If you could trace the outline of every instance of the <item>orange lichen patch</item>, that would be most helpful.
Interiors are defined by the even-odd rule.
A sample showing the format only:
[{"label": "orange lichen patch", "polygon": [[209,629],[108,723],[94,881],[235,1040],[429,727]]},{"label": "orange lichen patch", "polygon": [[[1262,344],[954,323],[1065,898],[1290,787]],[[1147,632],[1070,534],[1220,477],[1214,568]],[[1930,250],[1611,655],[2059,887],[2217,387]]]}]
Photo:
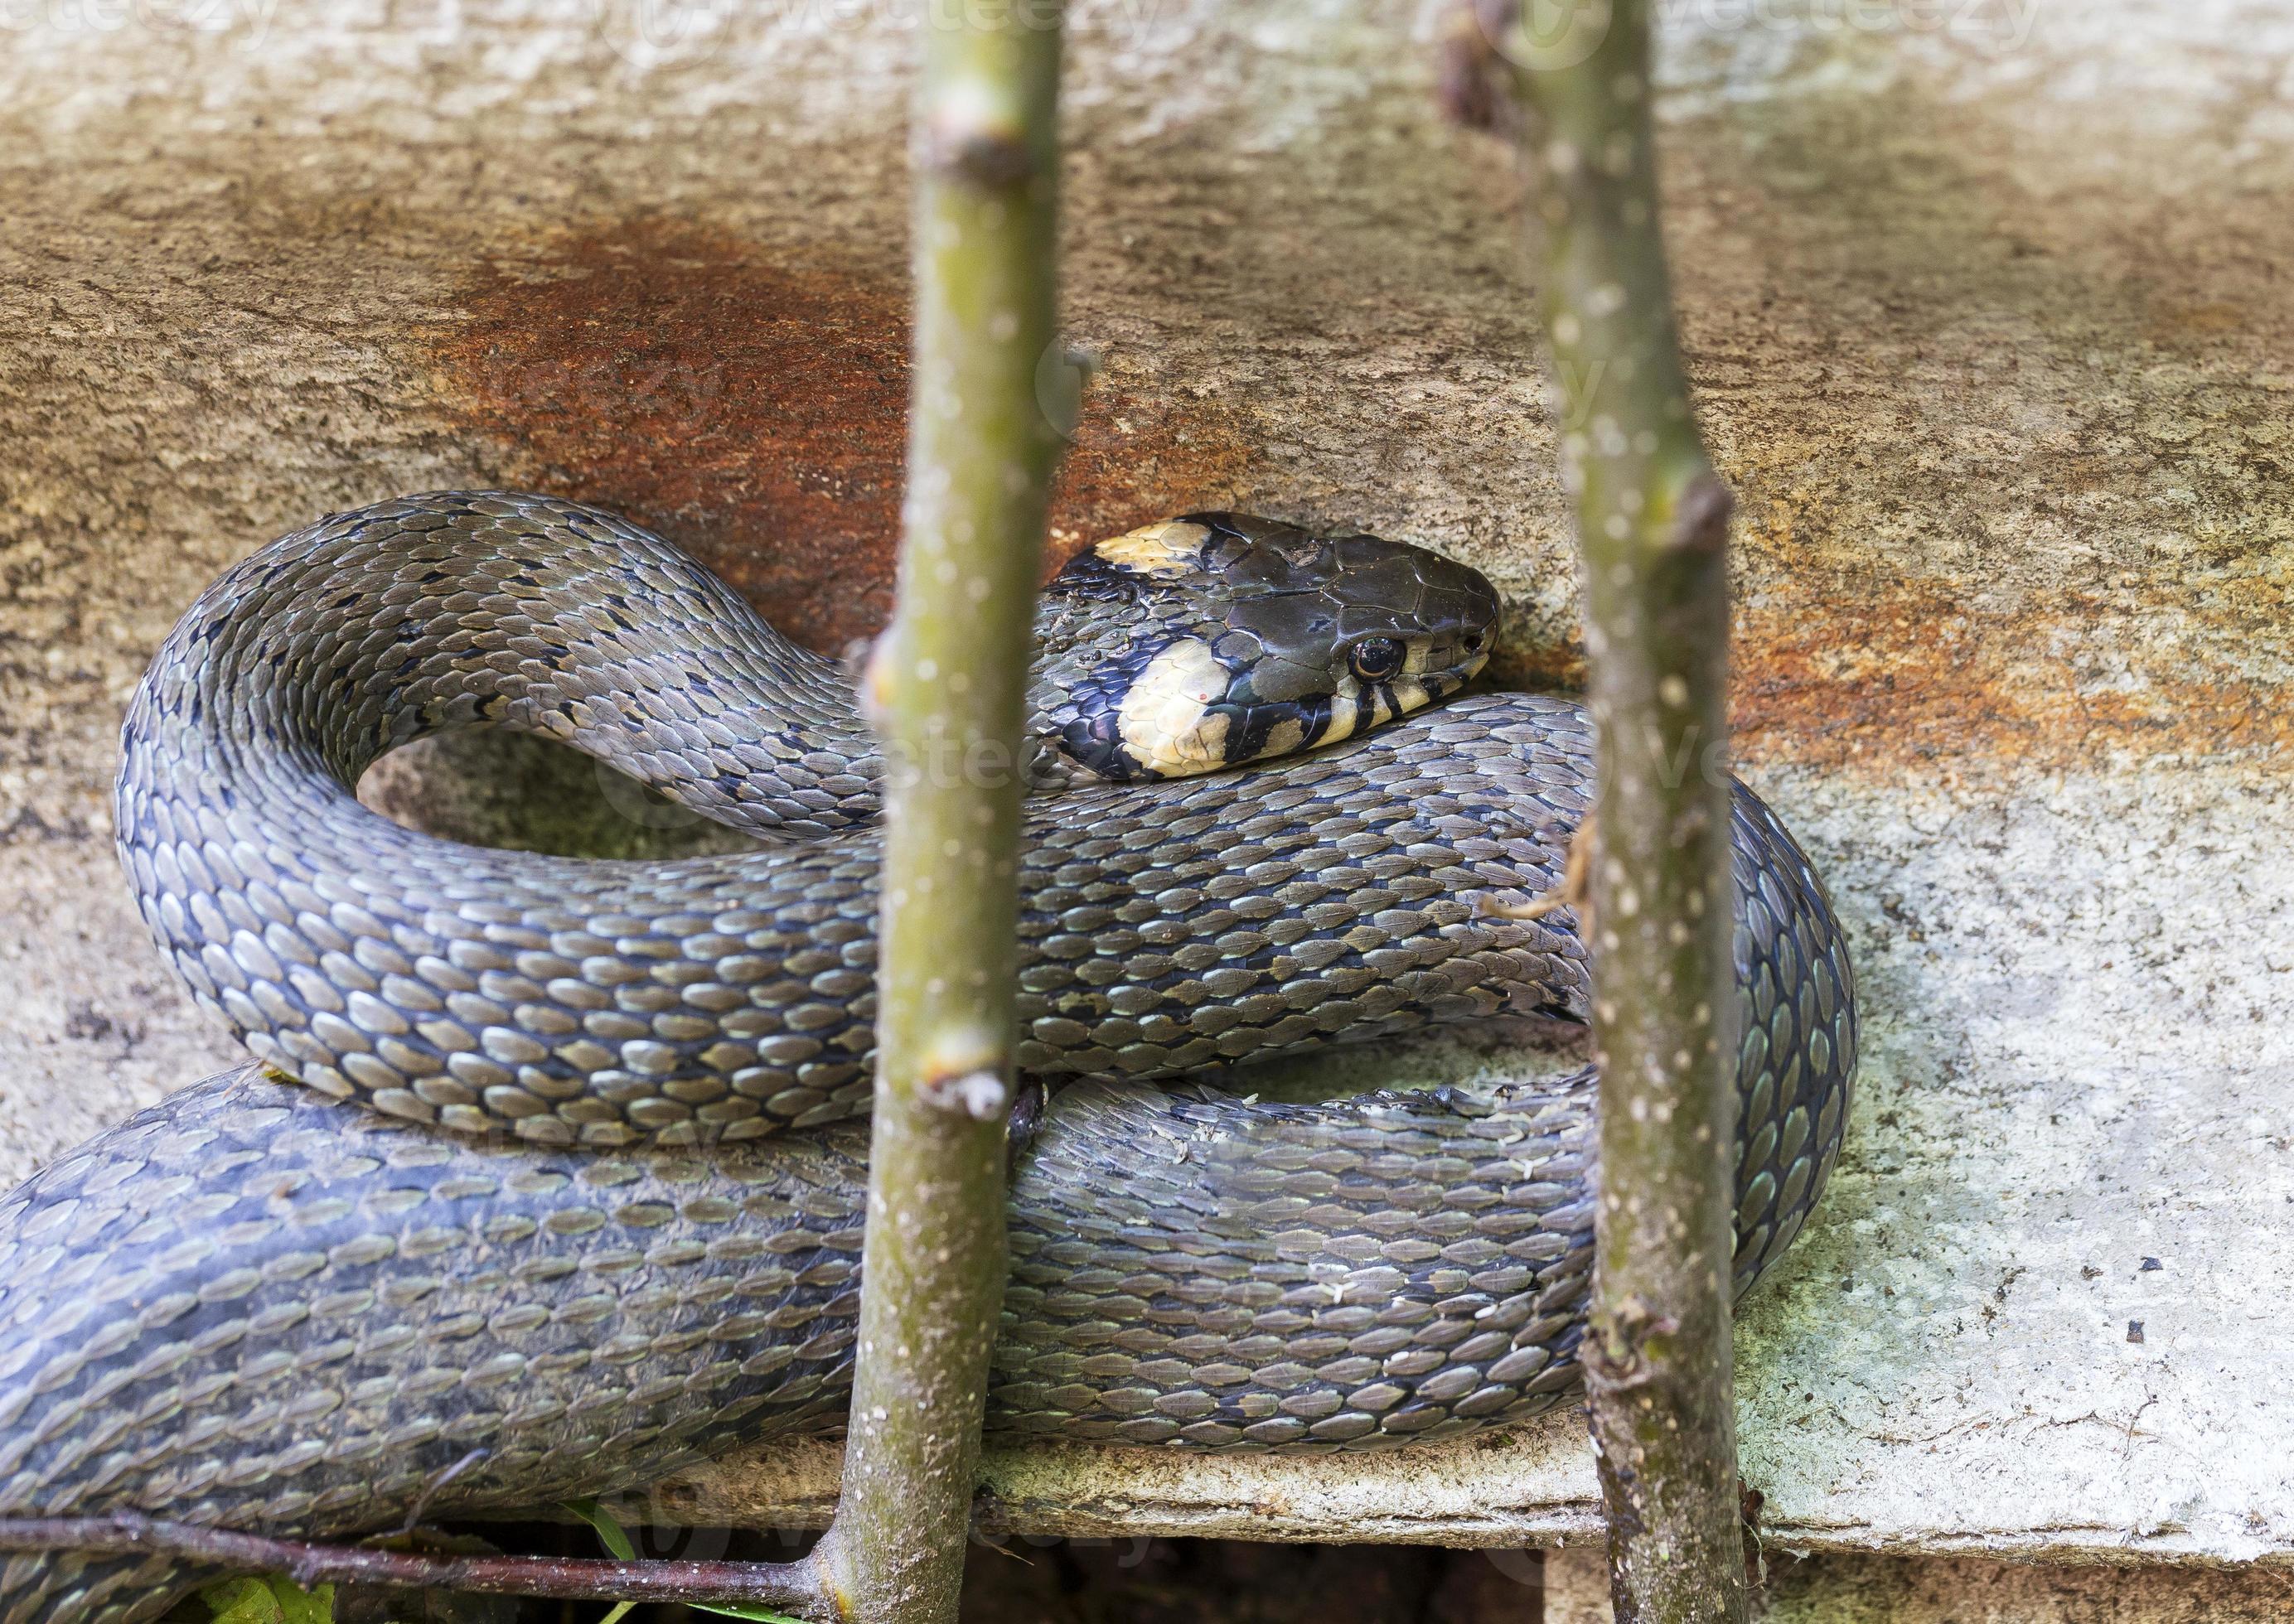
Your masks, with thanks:
[{"label": "orange lichen patch", "polygon": [[[829,651],[878,628],[890,608],[904,459],[909,342],[907,290],[898,270],[788,259],[717,233],[641,219],[544,245],[528,257],[480,266],[464,290],[465,319],[444,331],[435,353],[440,391],[459,425],[498,447],[506,480],[615,508],[691,548],[797,639]],[[1055,551],[1192,506],[1216,505],[1238,482],[1248,460],[1233,427],[1205,407],[1134,394],[1114,378],[1091,387],[1054,500]]]},{"label": "orange lichen patch", "polygon": [[1875,557],[1851,557],[1808,540],[1784,508],[1739,528],[1753,585],[1738,610],[1734,650],[1734,731],[1746,758],[1890,773],[1925,767],[1945,776],[2111,765],[2115,760],[2233,755],[2263,759],[2294,748],[2294,717],[2275,684],[2241,669],[2229,653],[2260,605],[2200,602],[2162,583],[2136,584],[2119,596],[2073,588],[1994,589],[1947,578],[1913,579]]}]

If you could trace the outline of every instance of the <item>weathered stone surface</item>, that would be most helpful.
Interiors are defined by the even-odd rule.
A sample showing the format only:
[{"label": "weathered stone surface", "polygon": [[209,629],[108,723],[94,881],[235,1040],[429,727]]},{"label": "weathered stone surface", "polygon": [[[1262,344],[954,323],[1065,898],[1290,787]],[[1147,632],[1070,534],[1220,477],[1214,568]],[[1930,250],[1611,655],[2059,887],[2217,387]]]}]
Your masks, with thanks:
[{"label": "weathered stone surface", "polygon": [[[2273,1624],[2294,1615],[2294,1577],[2277,1565],[2235,1568],[2042,1563],[1970,1558],[1844,1555],[1771,1560],[1763,1595],[1765,1624]],[[1607,1564],[1598,1547],[1547,1552],[1543,1566],[1543,1624],[1612,1624]]]},{"label": "weathered stone surface", "polygon": [[[1870,1046],[1850,1149],[1821,1222],[1744,1320],[1744,1462],[1780,1542],[1810,1547],[2253,1555],[2294,1551],[2294,1389],[2278,1309],[2294,1287],[2294,811],[2284,795],[2294,563],[2294,23],[2262,2],[1737,6],[1665,6],[1665,152],[1686,339],[1720,462],[1742,494],[1738,720],[1745,769],[1810,842],[1857,934]],[[0,1090],[8,1175],[232,1055],[164,979],[110,865],[106,803],[119,705],[167,625],[221,565],[316,514],[416,488],[512,482],[610,502],[697,548],[823,647],[865,631],[884,604],[904,399],[903,8],[628,5],[618,0],[54,4],[8,12],[0,57]],[[1501,149],[1434,118],[1429,19],[1409,6],[1106,1],[1082,8],[1071,48],[1067,301],[1072,341],[1098,355],[1059,519],[1069,539],[1208,503],[1358,523],[1436,543],[1492,570],[1514,603],[1513,676],[1572,675],[1570,555],[1533,353],[1517,184]],[[1005,1514],[1029,1526],[1519,1543],[1590,1530],[1592,1476],[1566,1417],[1500,1448],[1338,1465],[1050,1451],[990,1461]],[[769,1517],[833,1479],[816,1448],[688,1484],[673,1505]]]}]

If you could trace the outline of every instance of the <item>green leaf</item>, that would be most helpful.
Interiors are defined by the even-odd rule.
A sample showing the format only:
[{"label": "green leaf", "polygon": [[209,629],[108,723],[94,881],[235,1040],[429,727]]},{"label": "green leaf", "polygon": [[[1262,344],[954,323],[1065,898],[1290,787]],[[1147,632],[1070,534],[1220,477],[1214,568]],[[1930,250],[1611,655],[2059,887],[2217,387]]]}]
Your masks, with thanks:
[{"label": "green leaf", "polygon": [[565,1508],[590,1525],[613,1557],[625,1562],[637,1560],[634,1547],[617,1520],[595,1499],[580,1499],[565,1502]]},{"label": "green leaf", "polygon": [[[633,1544],[616,1520],[595,1498],[565,1502],[565,1508],[590,1524],[611,1555],[622,1561],[636,1561]],[[624,1601],[615,1605],[604,1616],[598,1624],[617,1624],[635,1606],[633,1602]]]},{"label": "green leaf", "polygon": [[283,1615],[265,1580],[253,1577],[239,1577],[208,1587],[201,1594],[217,1624],[281,1624]]},{"label": "green leaf", "polygon": [[330,1583],[308,1592],[284,1575],[233,1578],[206,1588],[201,1594],[214,1616],[215,1624],[332,1624],[334,1587]]},{"label": "green leaf", "polygon": [[[616,1519],[593,1498],[565,1502],[565,1508],[590,1525],[611,1555],[623,1562],[638,1561],[632,1542]],[[695,1603],[686,1604],[698,1611],[767,1624],[805,1624],[805,1621],[759,1604]],[[634,1604],[623,1601],[608,1612],[599,1624],[616,1624]],[[264,1624],[264,1620],[232,1620],[230,1624]],[[313,1624],[328,1624],[323,1620]]]}]

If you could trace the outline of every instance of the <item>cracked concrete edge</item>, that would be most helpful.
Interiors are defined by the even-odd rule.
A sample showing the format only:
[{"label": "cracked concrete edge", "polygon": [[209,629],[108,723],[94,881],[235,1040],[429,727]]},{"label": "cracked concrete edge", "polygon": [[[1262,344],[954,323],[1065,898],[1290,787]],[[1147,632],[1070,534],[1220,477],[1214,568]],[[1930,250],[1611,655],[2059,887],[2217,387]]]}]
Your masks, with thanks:
[{"label": "cracked concrete edge", "polygon": [[[1346,1457],[1184,1457],[1165,1451],[1041,1444],[989,1447],[983,1455],[975,1526],[983,1532],[1077,1538],[1141,1537],[1299,1540],[1330,1539],[1466,1547],[1576,1549],[1603,1539],[1605,1525],[1578,1410],[1571,1407],[1499,1440],[1411,1453],[1407,1510],[1387,1480],[1345,1472]],[[1815,1553],[1891,1558],[1960,1557],[2110,1568],[2164,1562],[2183,1569],[2240,1573],[2260,1565],[2294,1576],[2294,1552],[2239,1561],[2177,1528],[2136,1534],[2106,1524],[2036,1525],[2013,1533],[1965,1526],[1884,1527],[1864,1522],[1762,1521],[1762,1544],[1781,1560]],[[842,1450],[833,1441],[804,1440],[761,1445],[664,1479],[632,1499],[644,1520],[659,1525],[793,1529],[825,1528],[835,1502]]]}]

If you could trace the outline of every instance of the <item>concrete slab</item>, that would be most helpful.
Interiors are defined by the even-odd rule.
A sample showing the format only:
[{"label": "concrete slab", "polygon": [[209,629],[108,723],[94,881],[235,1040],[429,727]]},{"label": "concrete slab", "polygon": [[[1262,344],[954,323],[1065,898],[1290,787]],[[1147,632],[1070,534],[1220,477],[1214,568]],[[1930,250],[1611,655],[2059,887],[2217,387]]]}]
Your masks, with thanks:
[{"label": "concrete slab", "polygon": [[[2294,1552],[2294,1388],[2274,1319],[2294,1280],[2294,811],[2285,798],[2294,560],[2294,20],[2266,3],[1664,7],[1665,154],[1687,345],[1722,466],[1742,494],[1738,714],[1744,762],[1828,873],[1860,954],[1870,1046],[1848,1154],[1819,1222],[1743,1321],[1745,1463],[1780,1544],[1813,1548],[2281,1558]],[[910,38],[893,6],[648,6],[599,0],[152,4],[10,12],[0,68],[0,1123],[8,1177],[232,1054],[165,981],[111,871],[106,803],[119,704],[170,621],[220,566],[321,510],[452,483],[533,484],[615,505],[696,548],[822,647],[862,632],[884,604],[905,397],[902,107]],[[1421,538],[1491,569],[1515,606],[1509,676],[1566,681],[1576,670],[1567,530],[1542,407],[1515,179],[1494,143],[1443,129],[1429,106],[1431,12],[1350,0],[1290,5],[1102,0],[1080,7],[1070,58],[1068,299],[1072,341],[1098,355],[1058,520],[1073,540],[1194,505],[1240,505]],[[1590,1532],[1593,1480],[1568,1417],[1487,1449],[1333,1463],[1002,1451],[988,1466],[1003,1519],[1021,1526],[1518,1544]],[[797,1521],[833,1479],[833,1453],[814,1445],[727,1466],[663,1493],[663,1514]]]},{"label": "concrete slab", "polygon": [[[2274,1624],[2294,1615],[2294,1580],[2278,1566],[2202,1571],[2176,1566],[2071,1565],[1977,1559],[1836,1555],[1771,1563],[1762,1596],[1764,1624]],[[1543,1624],[1612,1624],[1606,1559],[1595,1549],[1548,1552],[1543,1566]]]}]

